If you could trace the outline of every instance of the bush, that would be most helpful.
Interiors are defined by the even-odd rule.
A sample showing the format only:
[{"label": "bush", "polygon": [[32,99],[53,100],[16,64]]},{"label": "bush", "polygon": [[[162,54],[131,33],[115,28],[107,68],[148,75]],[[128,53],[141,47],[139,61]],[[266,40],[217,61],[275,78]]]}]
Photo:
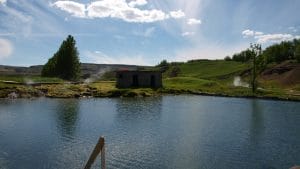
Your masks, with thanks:
[{"label": "bush", "polygon": [[226,61],[231,61],[232,60],[230,56],[227,56],[223,59]]},{"label": "bush", "polygon": [[161,61],[158,65],[155,66],[159,68],[161,68],[159,69],[163,72],[166,72],[169,68],[169,62],[168,64],[167,60],[165,60]]}]

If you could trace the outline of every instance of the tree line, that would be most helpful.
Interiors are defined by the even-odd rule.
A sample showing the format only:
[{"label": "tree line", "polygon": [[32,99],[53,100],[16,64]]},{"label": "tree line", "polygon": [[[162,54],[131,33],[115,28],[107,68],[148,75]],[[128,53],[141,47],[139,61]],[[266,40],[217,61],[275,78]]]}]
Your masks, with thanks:
[{"label": "tree line", "polygon": [[[280,63],[287,60],[297,60],[300,64],[300,39],[295,39],[291,41],[284,41],[278,44],[275,44],[270,46],[263,50],[261,55],[260,55],[258,59],[261,63],[262,64],[276,63]],[[251,60],[253,54],[251,50],[249,49],[245,49],[247,50],[242,51],[239,53],[234,54],[232,57],[227,56],[223,59],[228,61],[231,60],[239,62],[247,62]]]}]

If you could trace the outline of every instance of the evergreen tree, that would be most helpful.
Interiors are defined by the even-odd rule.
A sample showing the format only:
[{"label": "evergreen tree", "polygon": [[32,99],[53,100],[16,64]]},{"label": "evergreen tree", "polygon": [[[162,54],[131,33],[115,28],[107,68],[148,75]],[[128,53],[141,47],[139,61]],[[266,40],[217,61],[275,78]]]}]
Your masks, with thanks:
[{"label": "evergreen tree", "polygon": [[76,42],[74,38],[70,35],[69,35],[66,40],[63,41],[59,49],[54,55],[53,57],[49,59],[47,63],[44,66],[42,72],[42,76],[59,77],[63,79],[70,80],[77,80],[80,74],[80,65],[77,48],[76,47]]}]

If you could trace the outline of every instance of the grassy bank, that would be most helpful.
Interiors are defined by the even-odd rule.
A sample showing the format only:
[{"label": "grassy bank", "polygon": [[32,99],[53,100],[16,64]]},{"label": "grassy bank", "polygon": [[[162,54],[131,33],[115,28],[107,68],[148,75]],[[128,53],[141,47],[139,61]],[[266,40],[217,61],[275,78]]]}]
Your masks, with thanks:
[{"label": "grassy bank", "polygon": [[[144,97],[165,94],[192,94],[215,95],[235,97],[259,97],[289,99],[296,100],[300,100],[300,84],[289,86],[282,86],[276,83],[276,82],[259,79],[260,87],[255,95],[252,94],[250,88],[233,85],[234,76],[235,77],[239,75],[250,67],[248,64],[230,61],[192,61],[194,62],[172,64],[169,68],[163,75],[163,88],[159,89],[142,88],[120,89],[116,89],[114,81],[98,81],[91,83],[86,83],[72,84],[57,78],[45,78],[37,76],[28,77],[16,76],[0,76],[0,97],[2,98],[7,97],[10,93],[15,92],[20,97],[36,97],[41,96],[61,98],[84,97]],[[175,66],[180,68],[180,73],[175,77],[170,77],[170,72]],[[246,76],[241,79],[247,82],[248,77]],[[19,83],[5,83],[8,81],[13,81]],[[41,83],[37,85],[32,85],[36,83]]]}]

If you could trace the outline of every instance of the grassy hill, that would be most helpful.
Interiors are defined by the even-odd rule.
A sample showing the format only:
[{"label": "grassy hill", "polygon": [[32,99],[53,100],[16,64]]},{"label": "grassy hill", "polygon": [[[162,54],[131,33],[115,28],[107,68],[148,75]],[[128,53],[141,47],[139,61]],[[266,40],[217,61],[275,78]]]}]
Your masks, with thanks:
[{"label": "grassy hill", "polygon": [[[226,87],[231,85],[235,76],[237,76],[242,72],[249,68],[249,65],[243,63],[231,61],[227,61],[217,60],[213,61],[205,60],[201,60],[199,61],[194,61],[186,63],[174,64],[170,66],[168,70],[164,74],[164,85],[166,88],[181,89],[185,89],[201,91],[218,91],[222,90]],[[174,67],[179,67],[180,73],[175,77],[170,77],[171,72]]]},{"label": "grassy hill", "polygon": [[[89,78],[96,78],[88,83],[84,78],[82,84],[70,84],[58,78],[45,78],[38,76],[33,76],[13,75],[15,76],[0,75],[0,97],[5,97],[12,92],[17,92],[23,97],[45,95],[49,97],[78,97],[85,96],[106,97],[129,96],[149,96],[163,93],[174,94],[188,93],[199,94],[224,95],[229,96],[253,96],[250,88],[241,86],[233,85],[237,76],[246,84],[249,80],[249,76],[246,72],[251,66],[247,63],[231,61],[215,60],[211,61],[207,60],[199,60],[195,61],[190,61],[186,63],[170,63],[167,71],[163,73],[163,88],[158,90],[152,89],[116,89],[114,81],[106,82],[96,77],[102,72],[108,68],[106,67],[110,67],[109,72],[121,67],[133,68],[138,68],[138,66],[129,67],[125,65],[116,65],[112,67],[108,65],[101,65],[85,64],[86,67],[83,67],[83,72],[94,75]],[[299,82],[300,64],[294,63],[279,64],[270,65],[259,77],[259,89],[255,95],[259,97],[270,97],[296,99],[300,100],[300,87]],[[105,73],[106,79],[112,80],[116,79],[114,73]],[[43,84],[35,86],[30,85],[30,82],[46,82],[55,84]],[[175,68],[179,68],[180,71],[174,77],[171,72]],[[15,81],[23,84],[8,84],[3,82],[6,81]],[[151,67],[147,67],[150,69],[158,69]],[[29,85],[26,84],[29,80]]]},{"label": "grassy hill", "polygon": [[213,61],[205,60],[201,61],[193,61],[191,62],[178,64],[179,67],[181,71],[181,73],[179,73],[179,76],[184,77],[190,77],[204,79],[222,79],[238,74],[243,71],[247,69],[249,65],[244,63],[232,61],[227,61],[219,60]]},{"label": "grassy hill", "polygon": [[[185,63],[171,64],[168,70],[163,75],[164,79],[163,80],[164,86],[167,91],[172,91],[176,92],[181,91],[185,92],[206,93],[235,96],[252,96],[250,88],[234,85],[234,80],[238,75],[246,85],[249,80],[249,75],[245,74],[251,66],[250,64],[241,62],[217,60],[212,61],[206,60],[200,60],[198,61],[192,61]],[[300,86],[298,81],[295,81],[295,71],[299,70],[300,66],[299,64],[280,64],[280,70],[286,70],[280,74],[278,72],[278,65],[272,65],[268,68],[268,72],[274,72],[267,75],[263,72],[258,78],[259,82],[259,88],[256,95],[259,96],[273,97],[290,98],[299,98],[300,94]],[[294,81],[293,85],[283,85],[281,78],[275,79],[270,77],[274,76],[279,77],[289,77],[284,81]],[[170,77],[171,72],[174,67],[178,67],[180,71],[176,77]],[[289,76],[293,73],[294,76]]]}]

